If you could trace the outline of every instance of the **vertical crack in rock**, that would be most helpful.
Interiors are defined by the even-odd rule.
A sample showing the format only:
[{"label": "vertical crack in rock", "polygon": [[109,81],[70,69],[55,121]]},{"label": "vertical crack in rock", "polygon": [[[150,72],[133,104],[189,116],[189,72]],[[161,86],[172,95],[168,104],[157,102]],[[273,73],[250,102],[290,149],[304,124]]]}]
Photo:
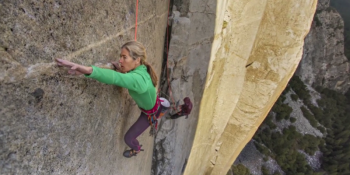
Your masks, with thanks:
[{"label": "vertical crack in rock", "polygon": [[[126,90],[112,85],[108,85],[80,76],[69,75],[66,68],[57,68],[53,58],[63,58],[88,66],[106,62],[115,61],[119,58],[120,46],[126,42],[134,39],[135,17],[135,1],[116,0],[99,2],[93,1],[21,1],[3,0],[0,4],[0,116],[0,174],[111,174],[115,175],[136,174],[150,174],[153,150],[153,138],[143,134],[138,138],[145,150],[136,157],[126,160],[123,156],[123,152],[127,149],[123,136],[139,116],[140,112]],[[148,59],[159,76],[162,61],[164,32],[167,21],[167,11],[168,1],[140,1],[139,5],[137,39],[145,45],[147,52]]]}]

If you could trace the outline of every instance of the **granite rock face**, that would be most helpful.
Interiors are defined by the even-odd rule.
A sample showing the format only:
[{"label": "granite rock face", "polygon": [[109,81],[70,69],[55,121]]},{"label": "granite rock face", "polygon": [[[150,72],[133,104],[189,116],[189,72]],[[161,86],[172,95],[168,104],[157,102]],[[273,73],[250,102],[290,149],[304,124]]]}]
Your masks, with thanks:
[{"label": "granite rock face", "polygon": [[331,0],[319,0],[316,12],[310,32],[305,39],[305,45],[302,59],[296,73],[305,83],[314,86],[312,87],[321,86],[325,87],[344,93],[350,88],[350,67],[348,59],[344,56],[344,23],[339,13],[334,8],[330,7],[329,2]]},{"label": "granite rock face", "polygon": [[[126,159],[121,155],[127,147],[123,137],[126,131],[137,118],[140,111],[124,89],[109,85],[102,84],[82,76],[78,77],[68,75],[66,71],[55,66],[52,59],[60,57],[86,65],[108,62],[119,59],[119,47],[127,41],[134,39],[136,1],[70,1],[66,0],[22,1],[2,0],[0,4],[0,111],[0,174],[138,174],[142,173],[149,174],[151,168],[153,145],[153,138],[148,136],[147,132],[139,138],[145,151],[138,155],[136,159]],[[168,1],[139,1],[138,31],[137,39],[145,45],[148,52],[148,60],[160,75],[167,14]]]}]

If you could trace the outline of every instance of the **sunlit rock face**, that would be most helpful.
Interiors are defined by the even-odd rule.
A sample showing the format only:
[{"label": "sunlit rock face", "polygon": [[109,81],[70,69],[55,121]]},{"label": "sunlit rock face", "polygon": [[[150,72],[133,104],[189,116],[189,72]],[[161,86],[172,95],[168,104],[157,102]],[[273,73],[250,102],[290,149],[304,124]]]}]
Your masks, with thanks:
[{"label": "sunlit rock face", "polygon": [[312,20],[317,4],[316,0],[311,1],[299,0],[293,1],[259,0],[241,1],[237,0],[217,1],[214,37],[209,65],[203,96],[201,100],[197,127],[190,155],[185,170],[185,174],[226,174],[235,159],[242,149],[251,138],[267,114],[295,71],[302,56],[304,39],[310,28]]},{"label": "sunlit rock face", "polygon": [[313,23],[310,32],[305,39],[305,45],[302,59],[296,73],[299,75],[304,82],[315,87],[320,86],[326,87],[343,93],[350,87],[350,77],[349,62],[344,53],[344,23],[339,13],[329,5],[330,0],[319,0]]},{"label": "sunlit rock face", "polygon": [[[0,4],[0,140],[0,174],[145,174],[149,174],[151,167],[153,148],[153,138],[148,136],[147,132],[140,137],[140,141],[145,151],[132,159],[125,159],[122,155],[127,146],[124,142],[124,135],[127,130],[136,120],[140,112],[126,90],[109,85],[105,85],[83,77],[68,76],[65,70],[56,67],[53,63],[53,58],[62,57],[86,65],[108,62],[119,59],[119,47],[128,40],[134,40],[136,1],[70,1],[66,0],[46,1],[2,0]],[[143,42],[148,52],[148,60],[160,75],[164,41],[164,35],[166,30],[168,1],[153,1],[139,1],[137,40]]]}]

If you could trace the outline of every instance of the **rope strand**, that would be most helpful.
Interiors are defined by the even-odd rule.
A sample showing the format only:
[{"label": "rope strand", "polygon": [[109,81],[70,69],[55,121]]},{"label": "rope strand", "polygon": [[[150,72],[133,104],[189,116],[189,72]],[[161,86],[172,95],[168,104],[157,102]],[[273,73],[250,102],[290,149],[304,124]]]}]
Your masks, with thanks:
[{"label": "rope strand", "polygon": [[137,0],[136,5],[136,12],[135,25],[135,41],[137,41],[137,26],[138,12],[138,6],[139,0]]}]

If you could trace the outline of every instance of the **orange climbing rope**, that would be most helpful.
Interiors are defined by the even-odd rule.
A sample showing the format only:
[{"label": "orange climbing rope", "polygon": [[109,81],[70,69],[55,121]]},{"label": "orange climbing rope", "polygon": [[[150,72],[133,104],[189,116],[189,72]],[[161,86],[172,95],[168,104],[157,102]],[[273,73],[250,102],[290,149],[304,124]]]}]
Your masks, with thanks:
[{"label": "orange climbing rope", "polygon": [[138,4],[139,0],[137,0],[136,5],[136,13],[135,26],[135,42],[137,39],[137,26],[138,12]]}]

